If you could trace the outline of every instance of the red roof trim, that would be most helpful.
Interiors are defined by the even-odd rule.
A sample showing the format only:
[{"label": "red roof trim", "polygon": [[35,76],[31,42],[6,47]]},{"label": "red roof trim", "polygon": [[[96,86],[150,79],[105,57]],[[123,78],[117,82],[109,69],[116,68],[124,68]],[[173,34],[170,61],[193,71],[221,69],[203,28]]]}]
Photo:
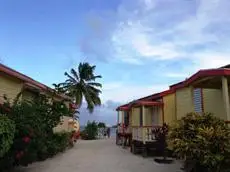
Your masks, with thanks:
[{"label": "red roof trim", "polygon": [[130,109],[128,104],[120,106],[115,110],[120,111],[126,111],[130,110]]},{"label": "red roof trim", "polygon": [[182,82],[179,82],[175,84],[169,86],[170,88],[170,89],[178,85],[183,83],[185,81],[180,81]]},{"label": "red roof trim", "polygon": [[[220,69],[213,69],[201,70],[196,73],[189,78],[183,81],[170,86],[170,89],[162,92],[150,95],[139,99],[129,103],[129,104],[126,104],[126,106],[130,104],[130,106],[138,101],[149,101],[158,99],[173,93],[175,93],[176,90],[187,86],[198,79],[203,77],[212,76],[230,76],[230,69],[222,68],[218,68]],[[125,106],[124,104],[123,106]]]},{"label": "red roof trim", "polygon": [[181,87],[182,84],[183,86],[184,82],[185,81],[181,81],[181,82],[168,86],[171,87],[169,88],[173,90]]},{"label": "red roof trim", "polygon": [[196,73],[186,80],[179,83],[175,85],[169,86],[172,87],[170,88],[175,90],[176,89],[182,88],[189,85],[190,84],[198,79],[203,78],[201,77],[216,76],[226,76],[230,75],[230,70],[228,69],[208,69],[206,70],[201,70]]},{"label": "red roof trim", "polygon": [[174,91],[176,90],[169,89],[171,90],[162,91],[164,92],[159,93],[161,98],[162,97],[163,97],[176,92]]},{"label": "red roof trim", "polygon": [[138,102],[134,102],[134,103],[130,105],[133,106],[144,106],[142,105],[151,106],[162,106],[163,104],[163,102],[151,101],[136,101]]},{"label": "red roof trim", "polygon": [[[36,81],[33,79],[17,71],[6,66],[2,64],[0,64],[0,72],[6,73],[8,75],[16,78],[25,82],[33,85],[38,87],[43,90],[49,91],[53,91],[53,89],[37,81]],[[71,98],[65,95],[62,95],[58,94],[58,96],[62,98],[71,100]]]},{"label": "red roof trim", "polygon": [[[48,89],[49,88],[45,85],[40,83],[25,75],[21,73],[2,64],[0,64],[0,71],[5,73],[9,75],[24,81],[35,85],[39,87],[40,88],[44,89]],[[49,89],[51,89],[50,87]]]},{"label": "red roof trim", "polygon": [[176,91],[171,89],[169,90],[164,91],[157,93],[156,93],[147,97],[142,98],[137,100],[137,101],[142,100],[147,100],[145,101],[149,100],[150,102],[150,99],[154,99],[154,100],[162,98],[162,97],[166,96],[175,92]]},{"label": "red roof trim", "polygon": [[223,76],[230,75],[230,70],[228,69],[209,69],[207,70],[201,70],[196,73],[187,80],[186,79],[186,84],[189,84],[193,82],[199,78],[201,77],[212,76]]},{"label": "red roof trim", "polygon": [[130,104],[127,104],[120,106],[116,109],[117,111],[123,109],[120,107],[125,107],[126,109],[124,110],[129,110],[129,109],[131,106],[139,101],[142,101],[155,102],[150,99],[155,99],[155,100],[163,97],[173,93],[176,91],[174,90],[170,89],[172,90],[167,90],[159,93],[155,93],[155,94],[144,97],[137,100],[133,100],[135,101],[128,103]]},{"label": "red roof trim", "polygon": [[120,110],[124,111],[128,111],[130,108],[126,106],[122,107],[120,107]]},{"label": "red roof trim", "polygon": [[36,91],[40,91],[42,89],[34,85],[29,83],[25,83],[24,85],[24,89],[27,89],[35,91],[36,89]]}]

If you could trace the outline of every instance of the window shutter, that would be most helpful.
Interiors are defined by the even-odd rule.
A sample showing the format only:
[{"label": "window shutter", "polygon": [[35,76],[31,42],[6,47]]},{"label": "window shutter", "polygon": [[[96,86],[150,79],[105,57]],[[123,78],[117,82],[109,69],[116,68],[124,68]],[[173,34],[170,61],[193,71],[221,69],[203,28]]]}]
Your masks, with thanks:
[{"label": "window shutter", "polygon": [[198,113],[202,113],[202,94],[201,96],[202,92],[201,88],[196,88],[198,89],[194,89],[193,95],[195,96],[193,96],[194,100],[194,111]]}]

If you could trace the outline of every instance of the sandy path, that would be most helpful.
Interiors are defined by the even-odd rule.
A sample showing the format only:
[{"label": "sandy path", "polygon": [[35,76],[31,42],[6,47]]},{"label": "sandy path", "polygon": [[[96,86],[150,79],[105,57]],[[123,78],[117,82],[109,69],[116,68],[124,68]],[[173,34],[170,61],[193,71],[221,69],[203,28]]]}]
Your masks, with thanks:
[{"label": "sandy path", "polygon": [[86,141],[80,141],[76,144],[74,148],[69,150],[64,153],[43,162],[35,163],[26,168],[18,170],[16,171],[25,172],[179,172],[180,164],[176,163],[169,165],[161,165],[154,162],[152,158],[145,159],[140,156],[134,155],[129,152],[129,151],[115,145],[115,141],[111,139],[106,140]]}]

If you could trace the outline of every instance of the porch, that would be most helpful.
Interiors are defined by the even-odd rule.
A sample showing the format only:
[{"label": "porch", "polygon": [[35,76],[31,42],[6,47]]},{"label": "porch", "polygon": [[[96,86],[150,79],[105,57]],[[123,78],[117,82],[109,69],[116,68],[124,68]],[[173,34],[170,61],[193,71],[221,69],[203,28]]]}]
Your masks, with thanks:
[{"label": "porch", "polygon": [[127,106],[126,105],[119,107],[117,110],[118,113],[117,118],[118,116],[117,123],[117,131],[119,135],[130,135],[131,133],[131,119],[130,108]]},{"label": "porch", "polygon": [[159,127],[163,124],[164,119],[164,115],[163,102],[159,101],[138,101],[133,103],[132,103],[131,107],[132,121],[132,140],[142,142],[143,142],[144,145],[146,142],[154,142],[155,138],[152,132],[153,129]]}]

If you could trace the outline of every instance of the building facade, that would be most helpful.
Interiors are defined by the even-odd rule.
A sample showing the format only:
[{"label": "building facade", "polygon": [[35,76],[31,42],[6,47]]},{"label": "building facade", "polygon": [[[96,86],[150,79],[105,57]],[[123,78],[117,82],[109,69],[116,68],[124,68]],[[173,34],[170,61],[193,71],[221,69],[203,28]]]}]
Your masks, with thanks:
[{"label": "building facade", "polygon": [[[43,94],[51,96],[52,95],[55,101],[64,101],[65,104],[68,108],[72,101],[71,98],[65,95],[55,94],[53,89],[37,81],[36,81],[29,77],[10,68],[4,65],[0,64],[0,104],[4,103],[6,97],[7,99],[11,103],[16,99],[14,98],[18,98],[21,100],[33,101],[34,98],[40,94]],[[68,129],[68,120],[72,118],[70,117],[64,116],[62,119],[62,123],[55,128],[55,131],[61,131],[63,130],[67,131]]]}]

